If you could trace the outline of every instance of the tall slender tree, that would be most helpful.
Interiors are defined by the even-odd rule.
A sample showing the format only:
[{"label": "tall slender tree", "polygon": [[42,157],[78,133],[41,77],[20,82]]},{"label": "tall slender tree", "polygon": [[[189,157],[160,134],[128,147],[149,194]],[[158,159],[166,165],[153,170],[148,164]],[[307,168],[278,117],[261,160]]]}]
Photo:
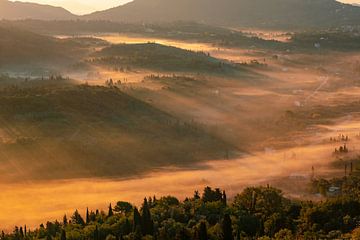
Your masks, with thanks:
[{"label": "tall slender tree", "polygon": [[61,233],[60,240],[66,240],[67,238],[66,237],[66,233],[64,229],[62,229]]},{"label": "tall slender tree", "polygon": [[99,240],[99,233],[98,226],[96,225],[93,235],[94,235],[93,239],[95,240]]},{"label": "tall slender tree", "polygon": [[20,227],[19,233],[21,238],[25,237],[24,236],[23,227]]},{"label": "tall slender tree", "polygon": [[144,198],[144,201],[142,209],[142,218],[141,216],[142,222],[142,231],[143,235],[153,235],[153,222],[151,218],[151,215],[148,202],[146,198]]},{"label": "tall slender tree", "polygon": [[222,232],[223,240],[233,240],[233,235],[232,222],[229,214],[225,214],[225,215],[222,222]]},{"label": "tall slender tree", "polygon": [[63,224],[65,227],[68,223],[67,217],[68,216],[64,215],[63,220]]},{"label": "tall slender tree", "polygon": [[133,216],[133,231],[134,233],[137,229],[138,228],[142,229],[141,228],[141,216],[137,208],[135,206]]},{"label": "tall slender tree", "polygon": [[199,240],[208,240],[207,227],[205,222],[203,220],[200,224],[199,233]]},{"label": "tall slender tree", "polygon": [[114,216],[113,215],[113,211],[111,203],[110,202],[108,213],[108,217]]},{"label": "tall slender tree", "polygon": [[224,189],[222,196],[222,202],[225,207],[227,204],[227,196],[225,191]]}]

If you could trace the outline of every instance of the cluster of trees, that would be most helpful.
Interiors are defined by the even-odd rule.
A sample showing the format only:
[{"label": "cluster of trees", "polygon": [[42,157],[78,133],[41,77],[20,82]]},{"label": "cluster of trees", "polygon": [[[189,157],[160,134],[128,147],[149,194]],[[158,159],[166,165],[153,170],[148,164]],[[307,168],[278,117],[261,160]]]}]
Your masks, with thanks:
[{"label": "cluster of trees", "polygon": [[8,234],[2,233],[1,240],[26,240],[35,239],[78,240],[82,239],[101,240],[126,239],[130,240],[151,239],[207,240],[218,239],[230,240],[237,239],[338,239],[359,239],[360,231],[357,227],[360,222],[360,193],[359,189],[360,178],[352,176],[343,181],[344,190],[342,195],[336,198],[330,198],[320,203],[295,201],[285,198],[280,190],[270,187],[250,187],[234,197],[229,203],[225,192],[219,189],[205,188],[202,194],[196,191],[193,197],[180,201],[176,197],[169,196],[158,199],[154,197],[145,198],[140,209],[127,202],[119,201],[114,208],[111,204],[107,211],[91,211],[87,210],[84,219],[77,210],[69,219],[65,215],[62,222],[49,222],[35,230],[29,230],[24,227],[15,227],[13,233]]},{"label": "cluster of trees", "polygon": [[348,142],[350,139],[348,135],[339,134],[338,137],[330,137],[330,142]]},{"label": "cluster of trees", "polygon": [[348,153],[349,151],[349,150],[346,144],[343,144],[345,145],[339,147],[339,149],[335,148],[334,153],[337,154],[341,154]]}]

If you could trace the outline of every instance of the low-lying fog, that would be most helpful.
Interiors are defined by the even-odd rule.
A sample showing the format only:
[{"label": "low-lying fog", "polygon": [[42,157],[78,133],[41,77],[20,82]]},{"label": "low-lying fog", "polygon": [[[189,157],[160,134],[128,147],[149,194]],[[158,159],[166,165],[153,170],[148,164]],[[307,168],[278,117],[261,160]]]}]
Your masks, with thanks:
[{"label": "low-lying fog", "polygon": [[2,192],[0,196],[0,211],[4,214],[0,215],[0,225],[9,228],[17,224],[26,223],[31,227],[35,227],[40,223],[50,219],[61,219],[64,213],[70,214],[76,208],[84,212],[87,207],[94,209],[105,209],[110,201],[114,203],[119,200],[123,200],[138,204],[140,204],[144,196],[162,196],[170,194],[182,199],[193,194],[194,190],[200,190],[207,186],[220,187],[227,190],[231,197],[247,186],[262,184],[279,184],[279,179],[283,180],[281,185],[288,196],[317,199],[315,196],[311,196],[306,193],[304,184],[310,179],[312,166],[315,168],[315,175],[322,176],[335,171],[327,167],[332,158],[332,151],[337,145],[328,141],[330,136],[337,136],[341,133],[349,136],[353,139],[349,145],[351,149],[357,151],[358,139],[360,124],[356,119],[340,119],[337,124],[329,126],[319,126],[319,134],[314,134],[310,140],[311,144],[299,147],[278,150],[274,149],[264,149],[264,151],[242,156],[235,160],[211,161],[203,165],[202,169],[192,170],[162,169],[141,178],[119,180],[113,179],[86,179],[67,181],[38,182],[34,183],[30,182],[22,184],[0,184]]},{"label": "low-lying fog", "polygon": [[[312,175],[312,166],[317,176],[326,176],[330,173],[341,174],[341,170],[335,170],[328,165],[334,160],[333,151],[340,143],[329,142],[329,138],[344,134],[350,137],[349,148],[356,153],[359,140],[360,124],[357,114],[341,118],[337,115],[331,123],[307,127],[304,132],[297,133],[284,148],[276,148],[278,137],[284,133],[278,132],[273,138],[262,143],[257,151],[244,153],[240,152],[231,153],[233,160],[210,160],[194,170],[170,168],[159,169],[142,177],[127,179],[90,179],[64,180],[45,182],[31,182],[12,184],[0,184],[1,193],[0,198],[0,226],[10,229],[15,225],[26,224],[32,228],[50,219],[61,219],[64,214],[70,214],[78,208],[83,214],[87,206],[91,209],[106,209],[110,201],[114,203],[119,200],[129,201],[138,205],[145,196],[161,196],[171,194],[182,199],[193,194],[194,190],[201,190],[206,186],[219,187],[225,189],[231,197],[247,186],[262,184],[271,184],[279,187],[289,196],[297,198],[320,199],[320,197],[309,194],[305,189]],[[253,70],[258,74],[258,81],[244,83],[239,79],[224,79],[220,77],[214,78],[209,87],[194,93],[182,94],[164,90],[163,86],[152,88],[154,84],[143,82],[145,76],[154,73],[149,70],[134,71],[130,73],[118,72],[100,68],[84,73],[65,73],[72,78],[81,82],[87,81],[91,84],[103,84],[106,79],[123,80],[127,93],[146,101],[163,110],[178,116],[196,120],[211,125],[226,126],[226,134],[232,133],[235,144],[239,138],[239,145],[244,144],[250,145],[252,140],[246,140],[246,127],[244,123],[256,116],[257,121],[265,122],[276,115],[285,113],[289,108],[301,109],[305,106],[346,104],[359,94],[359,89],[352,85],[349,61],[354,61],[354,56],[345,57],[341,68],[326,56],[300,55],[282,53],[277,60],[273,59],[273,53],[265,53],[240,49],[223,49],[206,44],[116,35],[97,36],[112,43],[134,43],[155,42],[191,50],[209,52],[212,56],[237,62],[265,59],[270,68]],[[256,122],[249,131],[259,135],[263,133],[255,133]],[[220,98],[218,102],[213,101],[215,94]],[[165,96],[172,101],[161,100]],[[190,100],[189,95],[198,97]],[[134,89],[128,90],[126,85]],[[203,97],[211,97],[204,101]],[[141,89],[140,94],[135,88]]]}]

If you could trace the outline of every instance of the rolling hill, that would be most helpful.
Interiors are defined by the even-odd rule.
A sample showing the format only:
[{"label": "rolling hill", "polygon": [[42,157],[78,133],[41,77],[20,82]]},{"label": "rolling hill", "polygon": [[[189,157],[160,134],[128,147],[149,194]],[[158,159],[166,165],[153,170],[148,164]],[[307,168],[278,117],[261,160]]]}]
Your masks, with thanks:
[{"label": "rolling hill", "polygon": [[34,81],[25,82],[17,87],[11,87],[0,89],[0,121],[3,125],[0,129],[0,149],[3,155],[1,159],[0,179],[12,179],[12,173],[20,174],[20,179],[54,179],[96,177],[126,177],[166,166],[193,166],[198,161],[223,157],[228,145],[209,134],[201,127],[195,123],[182,121],[146,103],[136,99],[116,89],[97,86],[59,84],[45,85],[46,81],[58,82],[63,80],[39,80],[43,85],[32,83]]},{"label": "rolling hill", "polygon": [[211,56],[203,52],[196,52],[170,46],[167,46],[155,43],[145,43],[143,44],[124,44],[114,45],[105,48],[98,52],[93,54],[94,58],[90,59],[92,63],[118,68],[131,66],[131,67],[179,72],[183,71],[196,72],[223,72],[232,70],[236,70],[233,66]]},{"label": "rolling hill", "polygon": [[221,1],[215,0],[199,0],[195,1],[191,0],[155,0],[151,1],[145,0],[136,0],[127,4],[107,10],[93,13],[84,17],[85,19],[118,21],[123,22],[168,22],[181,20],[184,21],[195,21],[210,24],[229,26],[256,27],[289,28],[297,27],[301,28],[306,27],[327,27],[352,24],[357,25],[360,20],[360,8],[355,6],[338,2],[334,0],[225,0]]},{"label": "rolling hill", "polygon": [[0,68],[11,67],[19,68],[23,66],[31,67],[37,65],[47,66],[56,65],[70,64],[77,61],[77,58],[83,56],[87,51],[87,41],[80,42],[75,39],[69,40],[64,40],[38,34],[19,28],[15,27],[11,24],[0,24]]},{"label": "rolling hill", "polygon": [[0,0],[0,19],[14,20],[23,19],[27,19],[50,20],[57,20],[74,19],[77,17],[71,13],[63,8],[59,7],[55,7],[48,5],[44,5],[32,3],[20,2],[13,2],[6,0]]}]

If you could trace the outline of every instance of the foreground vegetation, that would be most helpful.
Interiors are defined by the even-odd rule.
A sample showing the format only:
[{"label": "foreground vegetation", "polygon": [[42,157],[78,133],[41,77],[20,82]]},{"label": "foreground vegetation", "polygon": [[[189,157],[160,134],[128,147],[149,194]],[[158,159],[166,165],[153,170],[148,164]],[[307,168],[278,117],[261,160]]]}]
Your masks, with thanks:
[{"label": "foreground vegetation", "polygon": [[89,239],[99,240],[124,239],[197,239],[201,240],[214,239],[280,239],[360,239],[360,228],[357,228],[360,220],[360,211],[359,178],[355,174],[349,176],[344,187],[344,191],[336,197],[330,198],[323,202],[294,201],[284,197],[280,190],[270,187],[248,187],[241,193],[236,195],[232,201],[228,201],[225,191],[206,187],[201,196],[197,190],[193,196],[182,201],[170,196],[159,198],[153,197],[145,198],[140,209],[127,202],[119,201],[114,207],[110,204],[107,211],[92,211],[88,209],[83,216],[76,210],[72,216],[64,216],[62,221],[49,222],[32,231],[25,227],[15,227],[13,233],[7,234],[3,233],[1,240],[48,239],[70,240]]}]

